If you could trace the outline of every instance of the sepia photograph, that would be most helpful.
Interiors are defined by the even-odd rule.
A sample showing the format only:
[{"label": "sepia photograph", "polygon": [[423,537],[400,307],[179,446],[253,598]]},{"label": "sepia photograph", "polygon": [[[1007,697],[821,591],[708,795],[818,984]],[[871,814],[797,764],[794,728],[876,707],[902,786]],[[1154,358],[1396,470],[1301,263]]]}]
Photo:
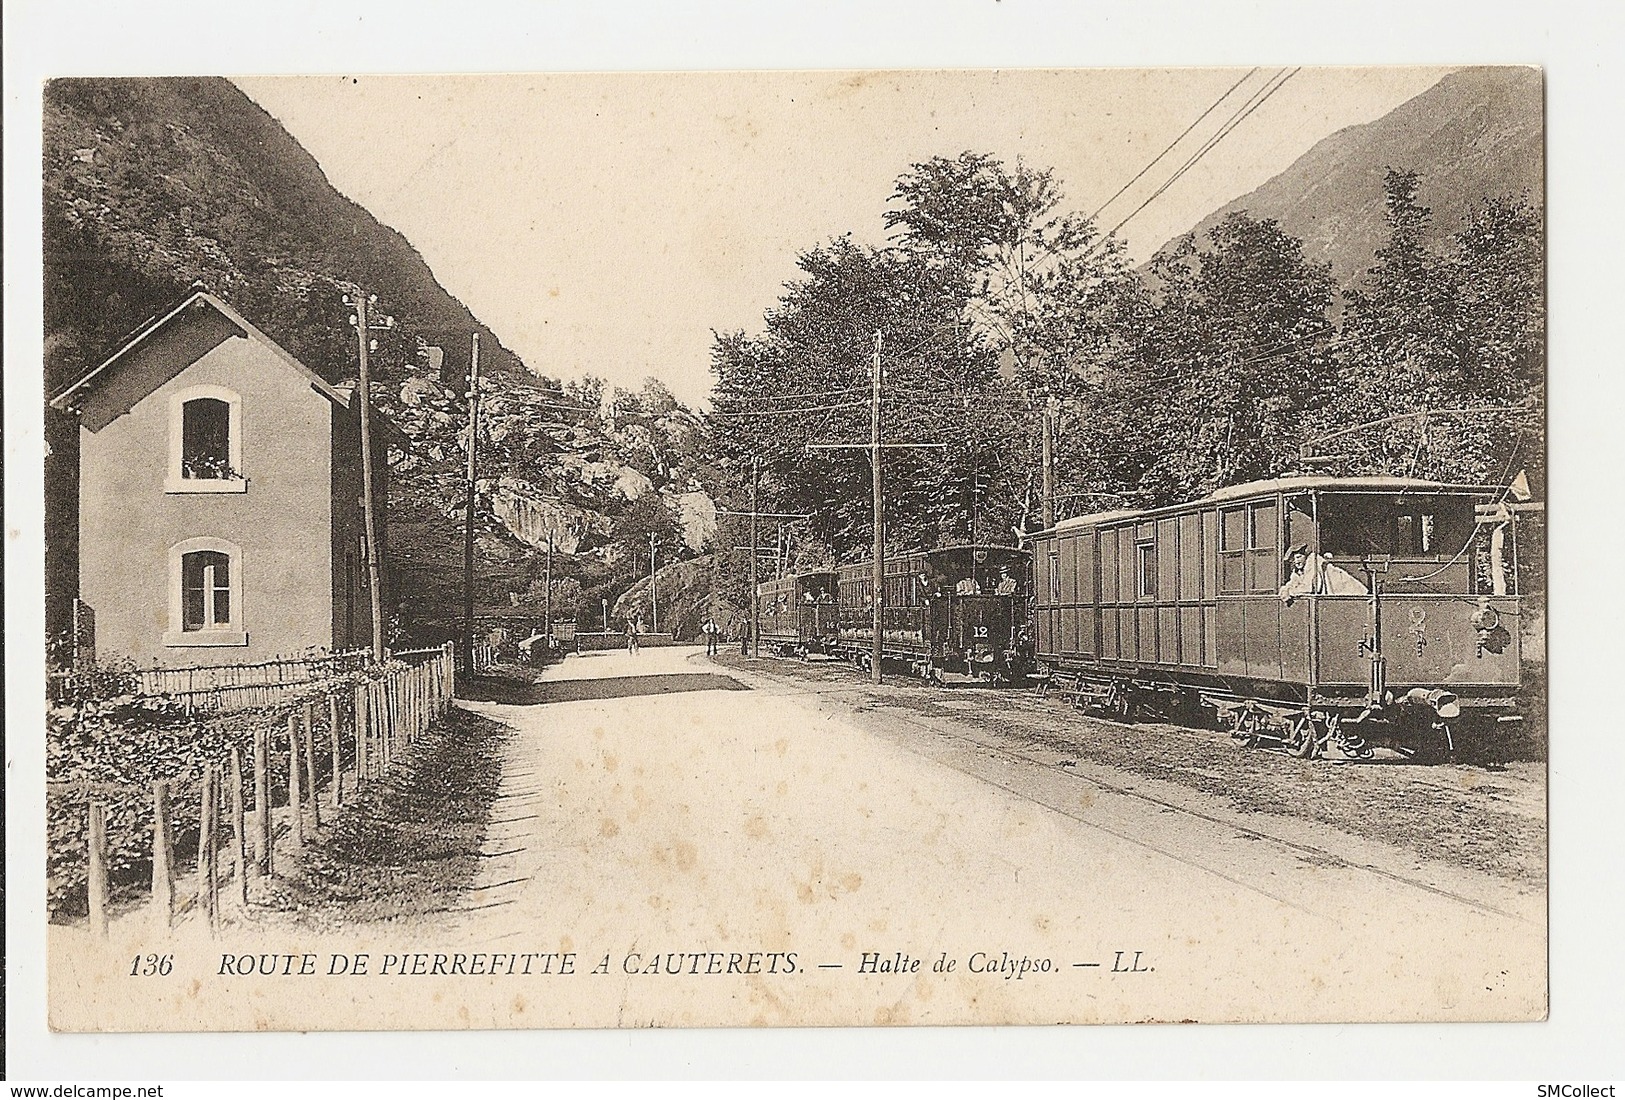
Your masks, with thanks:
[{"label": "sepia photograph", "polygon": [[46,897],[48,1021],[59,1032],[1541,1021],[1548,1015],[1546,74],[1536,66],[1225,67],[52,78],[42,88]]}]

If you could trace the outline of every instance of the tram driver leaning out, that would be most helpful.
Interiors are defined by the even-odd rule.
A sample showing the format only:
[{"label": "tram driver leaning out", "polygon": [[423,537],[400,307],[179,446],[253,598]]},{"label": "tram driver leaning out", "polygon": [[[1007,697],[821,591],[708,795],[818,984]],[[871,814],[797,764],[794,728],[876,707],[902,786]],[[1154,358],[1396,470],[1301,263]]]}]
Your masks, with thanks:
[{"label": "tram driver leaning out", "polygon": [[1369,595],[1366,585],[1352,574],[1331,562],[1330,555],[1311,553],[1307,544],[1299,543],[1289,550],[1284,560],[1288,580],[1279,588],[1279,595],[1285,605],[1290,606],[1298,597],[1308,595]]}]

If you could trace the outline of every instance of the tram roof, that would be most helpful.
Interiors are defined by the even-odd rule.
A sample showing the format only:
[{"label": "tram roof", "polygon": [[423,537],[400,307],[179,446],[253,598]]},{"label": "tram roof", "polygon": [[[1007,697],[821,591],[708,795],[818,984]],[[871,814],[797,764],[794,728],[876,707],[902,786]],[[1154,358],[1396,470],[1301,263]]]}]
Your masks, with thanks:
[{"label": "tram roof", "polygon": [[[971,551],[975,552],[986,551],[1015,554],[1031,554],[1026,548],[1005,544],[983,543],[966,543],[928,548],[920,548],[890,553],[883,559],[888,563],[901,561],[913,557],[927,557],[946,553]],[[822,572],[830,572],[857,568],[868,569],[872,567],[872,557],[857,561],[842,563]]]},{"label": "tram roof", "polygon": [[1261,480],[1225,487],[1195,501],[1144,509],[1113,509],[1070,518],[1057,523],[1050,531],[1060,531],[1093,526],[1139,517],[1169,514],[1196,506],[1269,495],[1281,492],[1322,491],[1373,492],[1414,492],[1486,495],[1494,493],[1495,489],[1480,485],[1438,482],[1412,478],[1371,476],[1365,477],[1344,477],[1307,475]]}]

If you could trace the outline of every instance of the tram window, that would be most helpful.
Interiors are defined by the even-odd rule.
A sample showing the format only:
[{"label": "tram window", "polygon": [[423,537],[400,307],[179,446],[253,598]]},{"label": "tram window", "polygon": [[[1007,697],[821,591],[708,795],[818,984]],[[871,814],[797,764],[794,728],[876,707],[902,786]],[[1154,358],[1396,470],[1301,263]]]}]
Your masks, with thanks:
[{"label": "tram window", "polygon": [[1136,546],[1136,559],[1137,595],[1142,598],[1155,598],[1157,594],[1157,560],[1155,543],[1143,542]]},{"label": "tram window", "polygon": [[1414,553],[1417,543],[1417,516],[1410,514],[1400,514],[1395,517],[1395,536],[1394,549],[1396,553],[1403,554]]},{"label": "tram window", "polygon": [[1061,601],[1059,597],[1060,589],[1060,571],[1059,554],[1052,552],[1049,556],[1049,595],[1051,604],[1057,604]]},{"label": "tram window", "polygon": [[1220,548],[1221,552],[1238,552],[1247,548],[1246,533],[1247,517],[1245,508],[1237,508],[1225,510],[1221,513]]},{"label": "tram window", "polygon": [[1249,506],[1247,512],[1247,550],[1273,549],[1276,541],[1276,510],[1273,501]]},{"label": "tram window", "polygon": [[1337,557],[1387,556],[1406,557],[1453,555],[1464,545],[1474,532],[1473,501],[1465,497],[1389,497],[1361,494],[1331,494],[1322,499],[1320,517],[1322,551]]},{"label": "tram window", "polygon": [[1288,499],[1286,512],[1287,526],[1285,549],[1300,545],[1312,545],[1314,540],[1313,534],[1315,507],[1312,499],[1307,493]]}]

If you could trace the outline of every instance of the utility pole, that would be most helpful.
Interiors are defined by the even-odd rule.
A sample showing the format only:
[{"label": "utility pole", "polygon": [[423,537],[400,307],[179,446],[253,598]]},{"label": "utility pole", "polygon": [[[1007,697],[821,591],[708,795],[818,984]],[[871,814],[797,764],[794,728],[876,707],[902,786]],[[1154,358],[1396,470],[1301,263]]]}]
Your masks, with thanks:
[{"label": "utility pole", "polygon": [[464,644],[466,665],[472,675],[473,666],[475,620],[474,609],[475,537],[474,516],[476,504],[477,448],[479,413],[479,368],[480,334],[476,331],[472,335],[471,359],[467,397],[469,404],[469,442],[467,459],[464,556]]},{"label": "utility pole", "polygon": [[651,585],[651,634],[658,634],[658,618],[656,592],[656,533],[650,532],[650,563],[651,573],[650,577]]},{"label": "utility pole", "polygon": [[360,398],[359,417],[360,425],[365,547],[368,567],[372,643],[371,650],[373,662],[382,663],[384,655],[380,557],[375,514],[376,502],[370,407],[370,370],[369,353],[377,344],[370,334],[373,329],[393,329],[394,318],[387,315],[381,325],[370,324],[367,313],[368,305],[376,302],[376,297],[357,288],[352,295],[344,295],[345,304],[355,304],[356,312],[350,319],[358,334],[358,390]]},{"label": "utility pole", "polygon": [[1047,401],[1043,414],[1042,429],[1042,521],[1045,531],[1053,528],[1056,522],[1055,501],[1055,490],[1053,473],[1054,461],[1054,438],[1057,401],[1052,397]]},{"label": "utility pole", "polygon": [[759,627],[758,572],[758,560],[760,555],[759,532],[759,520],[763,518],[790,519],[801,519],[810,518],[810,514],[766,513],[759,511],[758,500],[760,476],[760,456],[752,457],[751,507],[749,512],[718,509],[717,515],[749,517],[751,521],[750,570],[750,585],[749,654],[753,657],[758,656]]},{"label": "utility pole", "polygon": [[545,577],[544,614],[545,622],[544,631],[550,641],[553,635],[553,618],[551,610],[552,582],[552,572],[554,541],[553,531],[549,530],[546,556]]},{"label": "utility pole", "polygon": [[946,443],[884,443],[881,435],[882,363],[883,334],[877,330],[872,361],[872,397],[870,442],[866,444],[821,443],[807,445],[812,450],[868,450],[872,458],[873,558],[871,576],[873,600],[871,663],[871,683],[880,684],[883,648],[884,568],[884,515],[882,469],[882,454],[885,449],[903,449],[946,448]]},{"label": "utility pole", "polygon": [[873,633],[871,655],[871,683],[880,684],[883,652],[884,566],[884,523],[881,451],[882,353],[883,334],[877,330],[872,363],[872,405],[871,414],[873,541],[872,589],[873,595]]},{"label": "utility pole", "polygon": [[751,658],[759,657],[758,537],[759,517],[759,506],[758,499],[760,475],[760,456],[752,456],[751,514],[750,600],[751,604],[749,641]]}]

